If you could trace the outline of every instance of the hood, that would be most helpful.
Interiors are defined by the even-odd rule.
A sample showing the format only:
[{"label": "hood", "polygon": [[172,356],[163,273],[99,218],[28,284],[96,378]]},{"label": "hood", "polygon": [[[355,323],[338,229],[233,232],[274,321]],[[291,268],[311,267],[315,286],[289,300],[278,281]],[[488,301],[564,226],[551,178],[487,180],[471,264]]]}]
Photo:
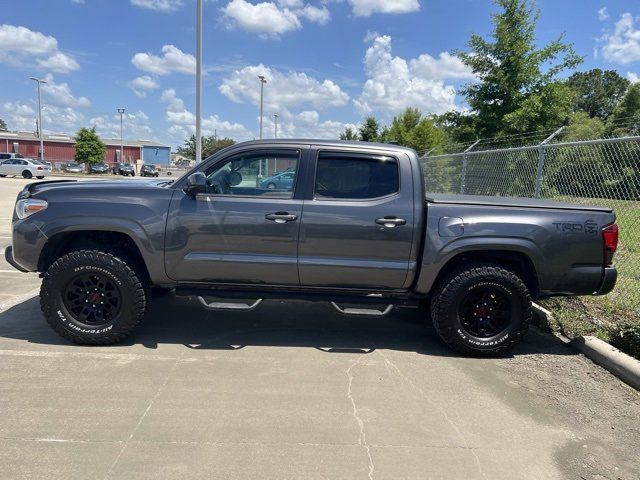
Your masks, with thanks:
[{"label": "hood", "polygon": [[89,181],[67,180],[55,180],[32,183],[26,186],[20,194],[20,198],[27,198],[33,195],[54,189],[58,190],[61,189],[88,188],[95,189],[125,189],[146,187],[153,188],[164,186],[167,184],[167,180],[147,179],[138,179],[136,180],[104,180]]}]

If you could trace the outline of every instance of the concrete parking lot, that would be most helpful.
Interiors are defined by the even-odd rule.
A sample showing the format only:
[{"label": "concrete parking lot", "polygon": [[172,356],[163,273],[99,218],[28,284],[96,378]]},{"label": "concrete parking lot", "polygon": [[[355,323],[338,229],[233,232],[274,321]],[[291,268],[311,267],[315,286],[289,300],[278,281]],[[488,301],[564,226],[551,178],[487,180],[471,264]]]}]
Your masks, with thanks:
[{"label": "concrete parking lot", "polygon": [[[125,344],[112,347],[79,347],[57,337],[44,322],[37,302],[38,275],[15,272],[2,258],[0,268],[0,479],[439,479],[640,479],[640,398],[638,393],[549,335],[533,331],[511,357],[499,359],[461,358],[445,348],[419,310],[402,310],[382,319],[342,317],[325,304],[266,302],[250,314],[210,312],[200,309],[195,301],[167,296],[153,299],[143,324]],[[27,181],[0,178],[0,250],[10,244],[10,217],[16,195]]]}]

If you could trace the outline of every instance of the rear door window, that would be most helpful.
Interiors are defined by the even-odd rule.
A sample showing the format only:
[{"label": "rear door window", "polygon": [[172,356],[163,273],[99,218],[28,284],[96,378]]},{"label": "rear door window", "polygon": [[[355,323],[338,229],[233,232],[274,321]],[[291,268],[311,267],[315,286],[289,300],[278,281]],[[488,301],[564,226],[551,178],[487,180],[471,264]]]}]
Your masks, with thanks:
[{"label": "rear door window", "polygon": [[394,157],[379,155],[369,155],[333,152],[320,152],[317,163],[315,186],[315,198],[322,199],[367,200],[388,196],[399,192],[400,184],[398,162]]}]

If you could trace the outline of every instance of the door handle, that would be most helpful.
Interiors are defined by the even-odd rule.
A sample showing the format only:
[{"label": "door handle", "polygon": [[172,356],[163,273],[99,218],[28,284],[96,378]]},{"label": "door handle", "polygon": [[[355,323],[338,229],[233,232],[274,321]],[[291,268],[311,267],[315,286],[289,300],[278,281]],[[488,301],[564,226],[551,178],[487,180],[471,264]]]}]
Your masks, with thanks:
[{"label": "door handle", "polygon": [[387,228],[394,228],[397,226],[405,225],[407,223],[405,219],[400,218],[393,216],[385,216],[387,217],[375,219],[375,223],[381,225]]},{"label": "door handle", "polygon": [[289,214],[288,212],[277,212],[275,213],[266,214],[265,217],[268,220],[276,222],[274,223],[282,224],[293,221],[297,220],[297,216],[293,214]]}]

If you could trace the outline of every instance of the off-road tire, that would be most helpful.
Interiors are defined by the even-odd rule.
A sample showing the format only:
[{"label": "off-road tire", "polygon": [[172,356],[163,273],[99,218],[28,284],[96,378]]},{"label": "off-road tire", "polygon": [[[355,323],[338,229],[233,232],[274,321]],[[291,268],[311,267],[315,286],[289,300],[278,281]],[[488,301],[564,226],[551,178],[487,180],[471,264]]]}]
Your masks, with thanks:
[{"label": "off-road tire", "polygon": [[[436,286],[431,297],[430,311],[433,324],[438,334],[449,347],[465,355],[483,357],[500,356],[509,352],[522,338],[528,330],[532,315],[531,296],[526,286],[519,276],[513,272],[499,265],[477,263],[464,266],[454,270],[443,278]],[[510,312],[507,326],[493,337],[485,338],[475,336],[468,332],[461,319],[460,308],[467,295],[484,287],[494,289],[502,293],[508,301]]]},{"label": "off-road tire", "polygon": [[[97,250],[80,250],[65,254],[53,263],[44,274],[40,294],[40,306],[47,322],[62,337],[75,343],[89,345],[108,345],[123,341],[141,321],[146,308],[148,293],[143,282],[143,277],[124,261],[113,254]],[[121,299],[120,312],[108,323],[94,327],[88,326],[76,320],[66,307],[63,298],[67,285],[79,274],[93,272],[105,276],[118,286]]]},{"label": "off-road tire", "polygon": [[25,179],[31,179],[33,177],[32,173],[28,170],[26,170],[22,172],[22,177]]}]

